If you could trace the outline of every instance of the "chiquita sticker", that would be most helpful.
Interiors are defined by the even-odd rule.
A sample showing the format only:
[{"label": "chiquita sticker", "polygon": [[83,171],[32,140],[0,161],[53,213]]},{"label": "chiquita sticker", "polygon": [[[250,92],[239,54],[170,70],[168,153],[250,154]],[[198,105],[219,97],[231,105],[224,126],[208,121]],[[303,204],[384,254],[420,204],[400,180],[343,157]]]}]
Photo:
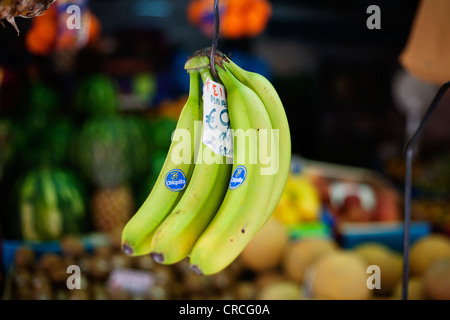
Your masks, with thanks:
[{"label": "chiquita sticker", "polygon": [[238,188],[238,187],[242,185],[245,180],[247,172],[246,168],[244,166],[240,165],[241,166],[237,166],[233,173],[232,177],[231,177],[229,185],[229,189],[233,190]]},{"label": "chiquita sticker", "polygon": [[165,184],[168,189],[172,191],[177,192],[184,190],[186,186],[186,177],[183,171],[179,169],[172,169],[166,174],[165,179]]}]

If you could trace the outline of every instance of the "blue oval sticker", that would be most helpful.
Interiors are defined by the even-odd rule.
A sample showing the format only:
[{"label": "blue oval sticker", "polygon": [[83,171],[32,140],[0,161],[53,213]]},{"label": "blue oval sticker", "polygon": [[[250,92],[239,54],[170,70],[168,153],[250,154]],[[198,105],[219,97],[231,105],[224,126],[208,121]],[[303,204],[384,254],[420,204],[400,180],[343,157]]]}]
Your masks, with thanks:
[{"label": "blue oval sticker", "polygon": [[186,184],[186,179],[185,175],[183,171],[179,169],[172,169],[166,174],[165,179],[165,184],[168,189],[172,191],[177,192],[181,191],[185,188]]},{"label": "blue oval sticker", "polygon": [[238,188],[238,187],[242,185],[245,180],[247,172],[246,168],[243,166],[241,165],[236,167],[230,180],[229,187],[229,189],[233,190]]}]

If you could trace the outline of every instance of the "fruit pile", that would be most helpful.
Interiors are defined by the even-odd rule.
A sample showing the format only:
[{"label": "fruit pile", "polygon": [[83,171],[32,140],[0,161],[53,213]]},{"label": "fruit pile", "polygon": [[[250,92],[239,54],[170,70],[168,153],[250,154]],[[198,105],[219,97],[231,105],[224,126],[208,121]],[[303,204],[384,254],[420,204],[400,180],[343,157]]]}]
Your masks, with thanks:
[{"label": "fruit pile", "polygon": [[354,222],[392,222],[401,221],[402,200],[401,195],[398,189],[390,185],[388,181],[366,177],[355,179],[349,173],[347,178],[330,178],[326,175],[316,174],[310,174],[308,177],[318,190],[320,197],[320,201],[324,207],[326,207],[333,216],[337,223]]},{"label": "fruit pile", "polygon": [[420,239],[412,245],[410,252],[410,269],[411,275],[409,279],[408,296],[412,299],[429,299],[450,300],[450,238],[439,233],[435,233]]},{"label": "fruit pile", "polygon": [[[179,262],[171,265],[158,264],[148,255],[133,257],[127,256],[120,249],[120,235],[88,250],[79,238],[68,236],[61,240],[61,254],[48,252],[38,255],[27,247],[21,247],[16,251],[14,273],[10,276],[9,298],[45,300],[49,299],[70,300],[89,299],[93,300],[136,299],[154,300],[181,299],[193,300],[197,299],[278,300],[302,300],[321,299],[330,300],[401,299],[402,277],[402,254],[382,244],[368,241],[350,249],[342,249],[333,238],[325,237],[306,237],[295,240],[290,239],[285,226],[277,219],[271,218],[253,238],[236,260],[223,270],[212,275],[199,275],[189,270],[189,259],[185,258]],[[450,239],[442,234],[430,234],[417,240],[411,248],[408,300],[450,299]],[[123,281],[131,283],[130,279],[123,276],[121,286],[117,286],[117,274],[121,272],[137,273],[152,281],[139,290],[128,287]],[[67,279],[72,275],[66,271],[69,265],[80,266],[81,289],[67,289]],[[366,270],[373,265],[379,266],[379,286],[369,289],[366,282],[373,275]]]},{"label": "fruit pile", "polygon": [[[333,164],[318,164],[314,161],[304,160],[310,163],[300,165],[300,169],[295,168],[297,167],[295,158],[291,165],[291,171],[288,177],[286,187],[278,204],[274,211],[273,216],[283,222],[290,230],[293,237],[305,232],[318,232],[340,236],[341,226],[347,223],[370,227],[371,223],[399,223],[401,219],[402,204],[400,191],[393,187],[386,180],[360,176],[356,174],[361,168],[347,167],[342,167],[339,174],[330,174],[326,171],[337,171]],[[416,215],[413,220],[421,220]]]},{"label": "fruit pile", "polygon": [[[35,252],[27,247],[18,248],[15,257],[15,267],[9,292],[10,298],[21,300],[134,300],[197,299],[255,299],[257,289],[252,282],[242,280],[244,270],[237,261],[220,273],[210,276],[201,276],[187,271],[186,265],[189,261],[183,260],[176,264],[168,266],[158,264],[148,255],[137,257],[130,257],[121,252],[120,246],[111,241],[88,250],[78,237],[68,236],[61,239],[61,253],[46,252],[37,257]],[[137,274],[151,280],[145,287],[130,289],[126,284],[122,287],[117,286],[117,276],[120,272]],[[68,289],[67,282],[71,274],[67,272],[69,266],[78,266],[80,270],[80,280],[81,288]],[[131,278],[124,278],[129,284]]]},{"label": "fruit pile", "polygon": [[[210,69],[209,49],[203,49],[192,55],[184,65],[190,76],[189,97],[180,115],[166,159],[156,183],[143,204],[126,225],[122,234],[123,251],[128,255],[137,256],[149,254],[160,264],[173,264],[189,257],[191,268],[199,274],[209,275],[221,271],[237,258],[253,236],[269,219],[283,194],[290,169],[291,149],[289,126],[284,108],[273,85],[262,75],[245,71],[220,52],[216,52],[216,70],[219,78],[215,79]],[[214,131],[221,122],[225,129],[217,137],[208,130]],[[216,111],[216,122],[212,123]],[[232,141],[230,148],[226,141]],[[267,161],[269,149],[271,158]],[[266,159],[261,158],[266,151]]]},{"label": "fruit pile", "polygon": [[[403,264],[402,254],[381,243],[375,242],[364,242],[352,248],[344,249],[331,237],[305,237],[290,241],[284,225],[273,217],[253,238],[240,256],[239,261],[245,269],[250,270],[255,274],[254,282],[260,285],[259,297],[266,299],[319,299],[332,300],[401,299]],[[410,270],[408,298],[412,300],[439,299],[448,300],[450,296],[450,238],[438,233],[432,233],[422,237],[412,244],[410,255]],[[373,270],[368,268],[374,265],[379,267],[379,280],[368,279],[375,274]],[[367,286],[368,281],[374,284],[373,289]]]}]

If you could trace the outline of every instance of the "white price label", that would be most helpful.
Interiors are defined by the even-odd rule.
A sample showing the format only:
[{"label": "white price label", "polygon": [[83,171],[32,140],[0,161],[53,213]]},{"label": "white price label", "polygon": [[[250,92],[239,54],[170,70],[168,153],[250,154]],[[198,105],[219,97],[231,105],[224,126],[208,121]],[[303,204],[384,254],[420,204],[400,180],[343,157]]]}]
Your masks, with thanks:
[{"label": "white price label", "polygon": [[156,280],[153,274],[145,271],[130,269],[114,269],[111,273],[108,280],[107,286],[108,290],[113,291],[121,290],[130,292],[134,294],[140,294],[148,292],[153,285],[154,285]]},{"label": "white price label", "polygon": [[204,83],[203,90],[203,130],[202,141],[207,146],[215,153],[222,156],[231,157],[233,156],[233,145],[232,132],[230,126],[227,104],[225,87],[222,85],[209,79]]}]

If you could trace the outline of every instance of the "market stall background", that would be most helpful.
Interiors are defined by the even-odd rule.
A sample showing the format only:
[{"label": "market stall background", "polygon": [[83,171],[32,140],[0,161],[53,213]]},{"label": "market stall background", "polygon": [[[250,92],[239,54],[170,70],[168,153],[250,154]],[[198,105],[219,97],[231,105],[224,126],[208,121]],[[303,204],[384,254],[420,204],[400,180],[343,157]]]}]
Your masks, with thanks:
[{"label": "market stall background", "polygon": [[[271,80],[283,101],[290,122],[293,154],[292,176],[272,222],[267,227],[274,240],[272,245],[258,238],[230,269],[213,277],[202,278],[186,272],[184,262],[174,267],[157,265],[147,258],[135,259],[124,256],[117,241],[118,231],[145,199],[162,165],[178,115],[186,100],[189,81],[183,66],[190,53],[211,45],[212,12],[205,9],[194,14],[189,8],[195,1],[110,1],[80,1],[89,8],[90,27],[81,45],[58,34],[50,11],[37,19],[15,19],[21,34],[8,24],[0,33],[0,140],[2,151],[0,157],[1,227],[3,260],[2,285],[13,298],[59,299],[198,298],[308,298],[365,299],[373,295],[366,290],[349,297],[338,289],[316,287],[304,279],[304,269],[319,252],[333,251],[336,245],[351,255],[331,256],[329,265],[352,264],[361,279],[367,274],[353,255],[355,248],[367,242],[376,243],[379,247],[367,249],[385,258],[388,268],[397,271],[375,296],[399,298],[400,274],[398,260],[402,244],[403,147],[406,139],[407,114],[399,99],[395,80],[405,76],[398,59],[407,41],[419,1],[270,1],[270,16],[260,16],[252,35],[246,35],[243,11],[230,22],[229,34],[220,36],[218,48],[246,69],[261,73]],[[449,197],[449,133],[444,120],[449,115],[444,112],[428,125],[440,129],[425,133],[415,168],[412,240],[437,241],[444,248],[429,259],[449,256],[450,212]],[[19,220],[28,195],[44,200],[49,189],[59,200],[52,203],[56,227],[48,229],[38,217],[40,206],[49,205],[40,199],[31,204],[25,225]],[[89,290],[65,292],[63,266],[75,263],[85,267]],[[122,288],[128,275],[113,272],[125,269],[152,275],[147,288]],[[367,7],[373,3],[381,7],[381,29],[367,29]],[[422,108],[426,108],[436,88],[419,80],[404,89],[408,92],[424,87]],[[442,293],[431,284],[437,276],[435,272],[427,276],[427,297],[439,298]],[[292,249],[299,239],[321,238],[307,249]],[[426,269],[412,266],[414,282],[425,279]],[[24,240],[33,240],[32,250],[19,250]],[[36,289],[32,284],[35,278],[41,279],[42,286]],[[449,268],[443,264],[434,267],[443,273]],[[78,234],[79,238],[66,237],[68,233]],[[415,298],[426,298],[420,290]],[[325,264],[323,273],[330,273]]]}]

